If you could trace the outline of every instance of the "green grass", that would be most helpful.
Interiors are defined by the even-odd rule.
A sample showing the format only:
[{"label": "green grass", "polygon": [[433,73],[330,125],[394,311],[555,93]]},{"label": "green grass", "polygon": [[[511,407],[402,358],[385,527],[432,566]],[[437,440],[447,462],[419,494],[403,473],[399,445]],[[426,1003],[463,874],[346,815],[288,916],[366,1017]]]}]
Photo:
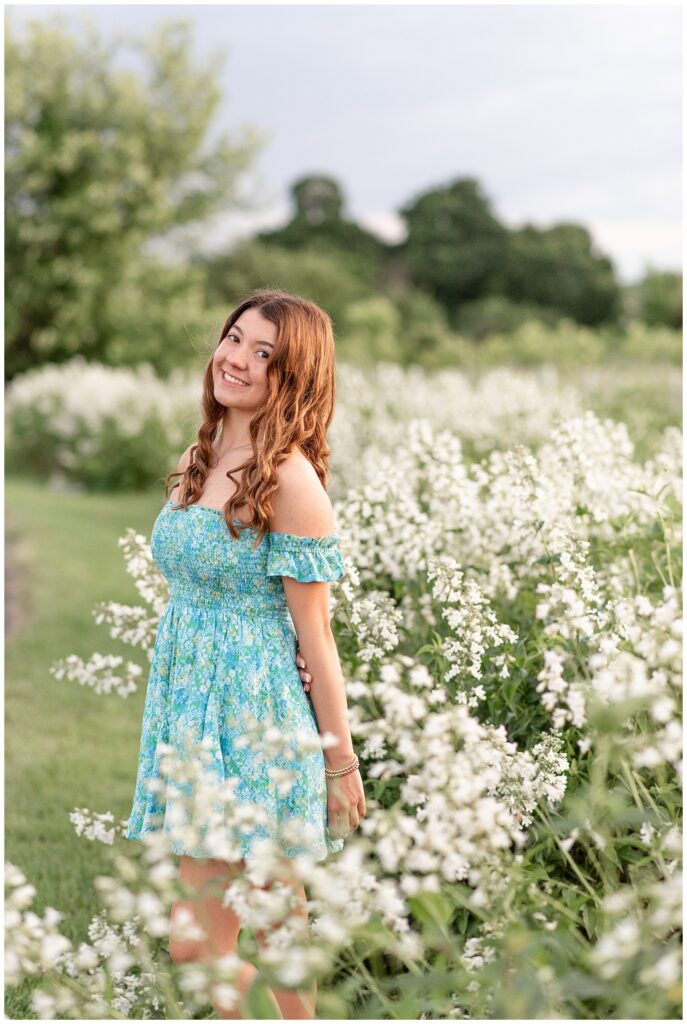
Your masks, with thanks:
[{"label": "green grass", "polygon": [[[24,611],[19,629],[5,641],[5,858],[18,866],[37,890],[34,907],[40,914],[48,904],[66,913],[60,928],[73,940],[87,940],[87,925],[100,908],[93,885],[94,876],[108,872],[109,849],[76,835],[68,813],[78,806],[98,812],[112,811],[116,819],[129,817],[133,795],[148,664],[146,654],[110,637],[108,624],[96,625],[91,612],[97,602],[113,600],[129,604],[142,604],[132,578],[127,575],[117,540],[132,526],[147,537],[164,498],[161,486],[142,494],[106,495],[55,493],[30,481],[6,479],[6,536],[11,560],[14,541],[20,545]],[[137,692],[125,699],[114,695],[100,696],[76,683],[56,680],[49,672],[50,664],[72,653],[87,658],[95,651],[120,654],[141,664],[144,672]],[[12,1019],[34,1017],[29,1004],[30,981],[6,992],[5,1014]],[[134,844],[118,836],[114,846],[124,850]]]}]

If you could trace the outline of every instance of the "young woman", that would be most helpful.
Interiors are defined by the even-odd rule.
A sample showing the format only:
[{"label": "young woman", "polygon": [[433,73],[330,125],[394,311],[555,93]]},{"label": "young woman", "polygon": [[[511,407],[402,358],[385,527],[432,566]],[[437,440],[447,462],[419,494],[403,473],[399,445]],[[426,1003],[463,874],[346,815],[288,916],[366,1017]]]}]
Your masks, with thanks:
[{"label": "young woman", "polygon": [[[195,900],[173,904],[170,922],[170,955],[175,962],[212,958],[236,951],[241,922],[231,908],[221,906],[223,886],[245,866],[253,841],[267,835],[278,841],[285,873],[299,895],[298,913],[307,918],[306,893],[289,869],[290,858],[304,852],[318,860],[343,847],[344,837],[357,828],[366,811],[364,792],[348,724],[345,686],[329,619],[329,583],[344,576],[344,567],[327,490],[329,453],[325,436],[335,408],[334,343],[331,320],[316,304],[281,291],[259,290],[248,296],[226,319],[216,348],[204,371],[203,418],[197,437],[165,480],[180,476],[151,531],[151,553],[169,583],[170,597],[157,632],[144,709],[136,788],[126,838],[139,840],[147,832],[165,826],[166,801],[147,789],[149,780],[160,777],[156,743],[179,745],[186,730],[213,743],[220,775],[238,778],[236,801],[256,803],[265,813],[264,824],[241,838],[243,858],[239,862],[209,858],[176,840],[172,847],[180,856],[179,879],[194,889]],[[270,764],[250,746],[235,743],[242,729],[234,724],[247,713],[257,721],[272,720],[288,737],[334,733],[339,744],[298,756],[296,782],[283,797],[268,774]],[[275,1015],[296,1020],[315,1016],[315,990],[307,992],[273,991]],[[172,924],[182,907],[200,917],[207,940],[174,939]],[[244,994],[256,974],[254,965],[243,963],[238,988]],[[219,1017],[240,1018],[238,1010],[214,1006]],[[310,670],[299,677],[298,658]]]}]

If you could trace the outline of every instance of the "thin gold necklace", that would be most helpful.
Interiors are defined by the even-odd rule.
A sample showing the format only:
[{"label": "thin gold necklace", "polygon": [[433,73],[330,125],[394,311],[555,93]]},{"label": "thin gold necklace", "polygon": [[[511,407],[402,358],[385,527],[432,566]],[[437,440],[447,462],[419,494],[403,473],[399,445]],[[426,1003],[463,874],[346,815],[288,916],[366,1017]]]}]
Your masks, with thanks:
[{"label": "thin gold necklace", "polygon": [[250,442],[231,448],[224,452],[218,455],[218,459],[222,458],[227,454],[242,447],[251,446],[251,442]]}]

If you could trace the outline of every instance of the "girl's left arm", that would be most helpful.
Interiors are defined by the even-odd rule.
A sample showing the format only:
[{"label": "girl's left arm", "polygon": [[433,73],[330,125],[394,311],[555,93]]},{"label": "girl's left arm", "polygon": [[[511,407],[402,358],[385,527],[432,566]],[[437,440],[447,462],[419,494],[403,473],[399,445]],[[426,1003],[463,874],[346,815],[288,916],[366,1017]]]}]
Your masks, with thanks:
[{"label": "girl's left arm", "polygon": [[[294,570],[294,577],[280,572],[286,599],[298,639],[300,651],[307,664],[310,677],[310,694],[319,734],[332,733],[339,742],[323,751],[326,766],[333,769],[348,766],[355,758],[349,723],[345,684],[329,616],[330,583],[322,579],[307,581],[295,577],[306,575]],[[303,538],[322,538],[333,533],[333,509],[329,498],[311,464],[303,457],[288,457],[277,467],[278,487],[272,498],[271,531]],[[340,777],[327,777],[327,805],[330,825],[345,834],[356,827],[365,813],[365,800],[360,773],[356,770]]]},{"label": "girl's left arm", "polygon": [[[345,684],[335,640],[329,622],[329,582],[300,582],[288,577],[282,577],[286,598],[299,641],[299,645],[313,679],[310,694],[319,733],[331,732],[338,740],[337,744],[323,750],[325,766],[334,769],[349,766],[355,757],[348,720]],[[344,837],[356,829],[366,813],[366,803],[360,771],[356,770],[339,777],[327,777],[327,814],[330,831],[334,838]]]},{"label": "girl's left arm", "polygon": [[299,648],[312,678],[309,695],[312,702],[320,733],[329,732],[337,736],[338,744],[324,750],[325,763],[331,768],[339,768],[350,764],[355,755],[350,731],[344,678],[329,618],[329,582],[302,583],[288,577],[283,577],[284,591],[297,635]]}]

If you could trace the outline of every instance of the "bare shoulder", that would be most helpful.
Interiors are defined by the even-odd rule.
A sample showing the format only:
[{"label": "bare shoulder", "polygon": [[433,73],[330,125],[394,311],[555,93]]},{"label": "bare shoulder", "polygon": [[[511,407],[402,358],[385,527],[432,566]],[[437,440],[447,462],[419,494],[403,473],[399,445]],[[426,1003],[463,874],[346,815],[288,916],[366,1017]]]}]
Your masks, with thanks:
[{"label": "bare shoulder", "polygon": [[191,450],[196,442],[192,442],[186,449],[181,456],[179,460],[178,467],[178,472],[184,473],[190,462]]},{"label": "bare shoulder", "polygon": [[270,520],[270,529],[277,532],[282,532],[311,537],[321,537],[333,532],[333,509],[331,501],[314,468],[305,455],[296,449],[277,468],[278,489],[272,497],[273,513]]},{"label": "bare shoulder", "polygon": [[[184,473],[189,464],[191,456],[191,450],[195,441],[189,445],[179,458],[177,472]],[[181,477],[174,482],[174,483],[170,492],[170,498],[176,499],[176,494],[179,488]]]}]

